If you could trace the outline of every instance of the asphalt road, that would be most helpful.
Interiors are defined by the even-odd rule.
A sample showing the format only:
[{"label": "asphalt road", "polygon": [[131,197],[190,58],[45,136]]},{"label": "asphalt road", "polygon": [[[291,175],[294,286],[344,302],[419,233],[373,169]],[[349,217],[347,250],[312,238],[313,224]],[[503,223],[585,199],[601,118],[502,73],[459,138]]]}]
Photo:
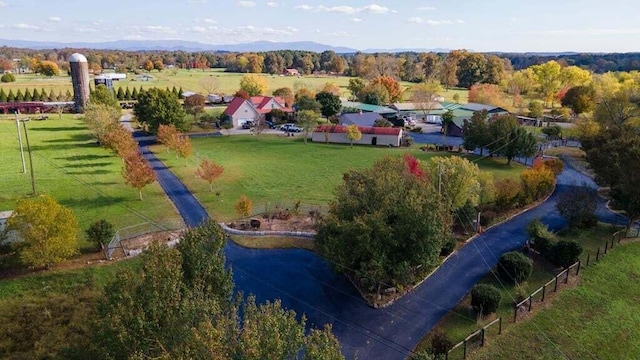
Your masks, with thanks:
[{"label": "asphalt road", "polygon": [[[533,218],[538,217],[553,229],[560,229],[565,223],[554,208],[558,196],[573,186],[595,186],[592,180],[575,170],[567,168],[558,178],[558,185],[554,194],[542,205],[491,229],[477,237],[454,255],[419,287],[386,309],[374,309],[368,306],[345,277],[334,272],[329,263],[311,252],[304,250],[257,250],[242,248],[230,242],[225,245],[227,263],[231,266],[237,290],[255,295],[259,302],[268,300],[281,299],[284,306],[306,316],[308,325],[316,327],[332,322],[334,333],[340,341],[345,355],[349,358],[356,356],[361,359],[405,359],[424,334],[431,330],[438,320],[457,304],[465,295],[497,262],[498,257],[505,252],[522,247],[526,239],[525,227]],[[189,226],[196,226],[209,217],[203,207],[169,169],[148,150],[148,141],[141,141],[140,148],[155,170],[161,185]],[[624,225],[625,219],[608,211],[601,202],[597,215],[606,221]]]}]

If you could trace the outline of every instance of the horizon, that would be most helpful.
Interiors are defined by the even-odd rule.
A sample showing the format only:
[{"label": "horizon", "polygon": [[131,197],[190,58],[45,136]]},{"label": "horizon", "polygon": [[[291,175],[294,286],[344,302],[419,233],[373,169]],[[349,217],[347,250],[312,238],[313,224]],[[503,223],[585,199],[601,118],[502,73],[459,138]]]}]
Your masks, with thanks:
[{"label": "horizon", "polygon": [[[386,0],[341,2],[336,0],[282,1],[246,0],[217,3],[213,0],[185,0],[179,3],[161,0],[152,5],[113,0],[109,7],[88,2],[81,7],[71,6],[60,0],[43,3],[35,0],[0,0],[3,17],[0,23],[3,38],[47,42],[109,42],[121,40],[192,41],[215,45],[240,44],[255,41],[292,42],[311,41],[336,47],[345,47],[359,50],[374,49],[471,49],[478,52],[497,52],[512,53],[535,52],[620,53],[639,52],[637,41],[640,31],[632,11],[619,11],[629,6],[627,0],[612,0],[605,3],[594,0],[582,0],[580,5],[548,0],[514,4],[505,0],[496,0],[488,4],[463,0],[452,6],[441,0],[409,0],[397,3]],[[614,26],[608,19],[616,18]]]}]

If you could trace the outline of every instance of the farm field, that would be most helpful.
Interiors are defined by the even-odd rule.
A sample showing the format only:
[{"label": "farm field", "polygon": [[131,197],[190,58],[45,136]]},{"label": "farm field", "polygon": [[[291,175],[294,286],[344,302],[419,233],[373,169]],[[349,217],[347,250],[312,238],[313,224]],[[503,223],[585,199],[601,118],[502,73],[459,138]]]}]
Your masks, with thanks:
[{"label": "farm field", "polygon": [[[196,70],[180,70],[174,75],[169,69],[159,73],[154,71],[150,73],[154,80],[146,81],[131,81],[137,77],[129,72],[125,81],[114,82],[114,87],[133,88],[146,88],[157,87],[162,88],[171,87],[181,88],[185,91],[206,92],[202,84],[203,79],[213,79],[217,83],[218,91],[225,94],[234,94],[239,88],[240,80],[246,74],[238,73],[227,73],[222,69],[211,69],[206,71]],[[256,74],[266,78],[268,85],[268,94],[281,87],[288,87],[292,88],[301,86],[313,89],[321,89],[328,81],[337,85],[341,88],[341,97],[347,97],[351,95],[347,88],[350,77],[342,76],[316,76],[312,75],[296,77],[262,74]],[[17,74],[15,83],[2,83],[0,87],[7,92],[12,88],[14,92],[20,89],[24,91],[27,87],[31,92],[35,87],[39,91],[44,88],[48,93],[53,89],[56,95],[61,91],[63,95],[67,90],[72,91],[71,80],[69,76],[63,76],[49,77],[32,74]],[[466,102],[468,90],[452,89],[442,93],[447,101],[452,101],[454,94],[458,93],[461,102]],[[405,89],[411,87],[413,83],[404,82],[400,83]]]},{"label": "farm field", "polygon": [[[75,115],[64,115],[60,121],[55,115],[44,121],[31,121],[27,123],[28,133],[33,153],[34,171],[38,193],[46,193],[54,197],[60,203],[71,208],[78,219],[81,229],[86,229],[92,222],[104,218],[119,228],[150,221],[161,221],[165,219],[174,219],[179,216],[158,184],[154,183],[143,190],[145,201],[139,201],[136,190],[125,184],[121,174],[121,160],[98,145],[88,132],[82,120]],[[8,118],[0,118],[0,185],[0,211],[11,210],[18,200],[29,198],[31,191],[28,157],[25,144],[25,152],[27,174],[21,174],[22,169],[15,122]],[[84,240],[84,233],[80,233],[80,247],[92,246]]]},{"label": "farm field", "polygon": [[[303,205],[324,207],[333,197],[333,191],[340,181],[345,170],[371,166],[374,160],[388,155],[400,156],[408,152],[423,160],[427,160],[439,154],[423,152],[417,148],[391,148],[310,143],[304,145],[301,138],[290,138],[280,135],[261,135],[260,139],[250,136],[221,136],[203,139],[193,139],[194,156],[187,161],[179,159],[172,153],[167,153],[162,145],[152,146],[153,150],[182,180],[201,202],[212,216],[219,220],[226,221],[237,218],[234,208],[236,201],[242,194],[253,200],[254,212],[260,212],[267,205],[271,207],[281,204],[290,206],[299,200]],[[200,161],[205,158],[213,160],[224,167],[224,174],[213,183],[213,192],[209,192],[208,183],[195,177],[194,173]],[[523,168],[519,165],[506,166],[504,159],[486,158],[479,162],[480,168],[493,172],[496,179],[507,177],[518,178]]]}]

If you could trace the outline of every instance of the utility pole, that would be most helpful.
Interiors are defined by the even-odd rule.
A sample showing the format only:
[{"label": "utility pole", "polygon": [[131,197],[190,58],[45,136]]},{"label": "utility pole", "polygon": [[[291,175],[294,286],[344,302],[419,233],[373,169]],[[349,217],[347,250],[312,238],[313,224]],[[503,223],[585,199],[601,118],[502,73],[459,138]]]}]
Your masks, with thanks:
[{"label": "utility pole", "polygon": [[20,112],[16,109],[15,117],[17,132],[18,139],[19,143],[20,151],[22,166],[22,173],[25,174],[26,172],[26,167],[22,141],[20,130],[19,122],[19,118]]},{"label": "utility pole", "polygon": [[28,119],[22,121],[23,126],[25,133],[25,138],[27,145],[28,152],[30,165],[30,169],[32,188],[32,192],[34,196],[37,194],[36,190],[36,186],[34,174],[34,169],[32,159],[32,152],[31,152],[26,123]]}]

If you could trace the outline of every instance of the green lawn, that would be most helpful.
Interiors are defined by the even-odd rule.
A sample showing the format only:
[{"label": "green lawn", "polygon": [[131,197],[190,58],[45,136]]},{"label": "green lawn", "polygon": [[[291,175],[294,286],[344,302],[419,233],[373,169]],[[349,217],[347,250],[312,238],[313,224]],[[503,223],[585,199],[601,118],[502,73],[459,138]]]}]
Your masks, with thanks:
[{"label": "green lawn", "polygon": [[471,359],[512,359],[516,353],[519,359],[636,359],[640,351],[640,306],[638,301],[640,294],[640,243],[633,243],[616,248],[595,265],[582,270],[580,283],[577,288],[564,291],[554,302],[552,307],[542,310],[531,320],[525,321],[508,329],[505,333],[493,339],[489,347],[472,354]]},{"label": "green lawn", "polygon": [[[146,200],[139,202],[136,190],[124,184],[121,174],[122,161],[95,143],[87,131],[82,120],[73,115],[64,115],[60,121],[55,114],[45,121],[32,121],[27,123],[29,138],[33,152],[34,171],[38,193],[49,193],[60,203],[71,208],[78,219],[81,229],[85,229],[94,221],[105,218],[119,228],[153,220],[158,221],[178,217],[176,212],[157,183],[146,187],[143,191]],[[0,118],[0,193],[0,211],[11,210],[17,201],[29,197],[31,192],[29,165],[25,143],[25,151],[27,174],[21,174],[22,169],[15,122],[9,119]],[[81,247],[90,246],[85,241],[81,240]],[[83,232],[79,238],[84,239]]]},{"label": "green lawn", "polygon": [[[340,182],[343,174],[347,169],[370,167],[374,160],[388,155],[399,156],[409,152],[421,159],[426,160],[435,155],[412,148],[392,148],[323,144],[310,142],[305,145],[300,138],[290,138],[272,135],[261,135],[260,139],[250,136],[225,136],[193,140],[195,156],[189,159],[186,167],[183,159],[177,160],[173,153],[167,154],[163,146],[153,146],[154,152],[179,176],[202,203],[213,217],[224,221],[236,218],[234,206],[238,198],[244,194],[252,200],[256,209],[268,203],[270,207],[280,203],[285,203],[289,206],[298,200],[307,205],[325,206],[333,197],[333,190]],[[214,192],[210,193],[207,183],[195,177],[194,173],[202,158],[209,158],[224,166],[224,174],[213,184]],[[497,174],[498,178],[509,176],[517,178],[523,167],[519,165],[506,166],[503,160],[487,159],[480,161],[481,168],[486,167]]]},{"label": "green lawn", "polygon": [[[211,69],[206,71],[196,70],[179,70],[175,75],[169,70],[158,72],[154,71],[150,74],[156,79],[149,81],[135,81],[136,75],[129,73],[126,80],[115,82],[113,87],[128,87],[132,90],[141,87],[145,88],[156,87],[163,88],[182,87],[184,91],[206,92],[202,84],[203,79],[214,79],[217,84],[218,92],[226,94],[233,94],[238,90],[240,81],[245,74],[239,73],[227,73],[222,69]],[[347,97],[351,95],[347,88],[350,77],[342,76],[319,76],[311,75],[298,77],[278,76],[263,74],[256,74],[266,78],[268,85],[268,94],[281,87],[292,87],[301,86],[317,90],[321,89],[327,82],[334,83],[340,87],[342,97]],[[40,91],[44,88],[48,92],[53,89],[56,95],[60,90],[64,94],[67,90],[72,91],[71,81],[69,76],[48,77],[34,74],[16,74],[16,83],[4,83],[0,85],[7,93],[11,89],[15,92],[19,89],[24,92],[27,87],[32,92],[34,87]],[[447,101],[452,101],[454,93],[459,93],[461,103],[466,103],[468,90],[462,89],[453,89],[446,91],[442,94]],[[402,81],[401,85],[406,89],[414,84]]]}]

